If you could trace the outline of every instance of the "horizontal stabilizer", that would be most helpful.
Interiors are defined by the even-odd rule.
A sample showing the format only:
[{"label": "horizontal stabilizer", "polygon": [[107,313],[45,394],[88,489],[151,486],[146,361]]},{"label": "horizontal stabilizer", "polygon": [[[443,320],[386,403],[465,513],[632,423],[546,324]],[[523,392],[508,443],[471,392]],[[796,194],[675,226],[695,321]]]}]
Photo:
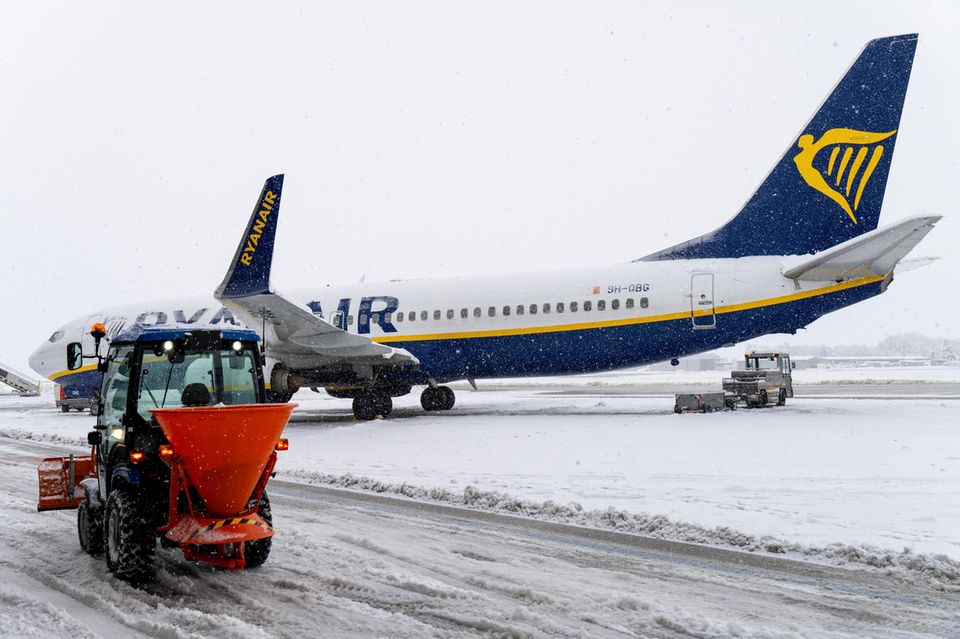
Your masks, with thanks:
[{"label": "horizontal stabilizer", "polygon": [[814,281],[842,281],[866,277],[884,277],[913,249],[941,218],[936,215],[909,219],[896,224],[875,230],[809,257],[805,256],[790,259],[785,265],[784,276],[792,279]]}]

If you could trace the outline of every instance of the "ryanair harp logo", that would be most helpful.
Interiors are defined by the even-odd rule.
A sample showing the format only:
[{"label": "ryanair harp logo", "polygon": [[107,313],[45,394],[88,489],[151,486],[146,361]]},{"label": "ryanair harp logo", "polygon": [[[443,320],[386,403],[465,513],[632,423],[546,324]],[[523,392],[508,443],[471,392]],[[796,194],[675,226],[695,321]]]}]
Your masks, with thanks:
[{"label": "ryanair harp logo", "polygon": [[[801,150],[793,159],[800,174],[808,186],[828,197],[839,205],[854,223],[859,223],[855,215],[864,191],[884,152],[884,146],[878,143],[896,134],[896,130],[885,133],[867,132],[844,128],[834,128],[823,133],[819,140],[808,134],[801,135],[797,143]],[[824,175],[822,170],[813,165],[818,152],[832,146]],[[856,184],[851,208],[851,193]]]}]

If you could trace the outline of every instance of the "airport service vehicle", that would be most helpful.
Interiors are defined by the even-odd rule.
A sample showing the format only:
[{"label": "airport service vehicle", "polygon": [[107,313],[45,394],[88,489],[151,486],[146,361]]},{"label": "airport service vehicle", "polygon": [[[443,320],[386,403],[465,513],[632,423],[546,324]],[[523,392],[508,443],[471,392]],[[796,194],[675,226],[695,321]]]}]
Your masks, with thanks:
[{"label": "airport service vehicle", "polygon": [[[277,451],[287,449],[287,440],[279,438],[295,404],[266,404],[259,337],[251,330],[192,327],[135,327],[114,337],[105,358],[97,357],[102,378],[99,413],[95,430],[88,434],[91,455],[44,459],[38,469],[40,488],[38,511],[76,508],[80,546],[91,555],[105,554],[107,566],[117,578],[142,583],[153,578],[156,543],[181,549],[185,558],[236,570],[261,565],[269,556],[273,534],[270,504],[265,488],[277,461]],[[86,356],[75,348],[69,366],[78,368]],[[92,331],[97,345],[105,334],[103,325],[95,325]]]},{"label": "airport service vehicle", "polygon": [[[314,282],[302,289],[275,289],[270,279],[284,181],[282,174],[268,178],[242,233],[226,278],[212,295],[129,305],[85,314],[59,328],[29,357],[32,369],[61,384],[91,384],[92,367],[64,370],[65,345],[80,338],[92,321],[104,322],[110,337],[133,325],[211,324],[248,326],[264,335],[270,395],[278,401],[287,401],[301,388],[325,389],[333,396],[352,400],[357,420],[389,415],[393,399],[422,385],[421,406],[432,412],[452,409],[455,395],[446,383],[458,380],[595,373],[670,360],[775,333],[795,333],[824,315],[886,292],[895,278],[895,269],[941,218],[918,215],[878,228],[918,38],[913,34],[871,40],[797,137],[788,138],[786,150],[739,212],[722,225],[692,239],[630,261],[594,268],[568,268],[551,272],[359,282],[343,285]],[[677,214],[671,203],[639,203],[635,228],[606,229],[598,221],[577,238],[600,242],[606,233],[642,233],[645,218]],[[334,217],[312,216],[308,227],[297,230],[330,240]],[[389,256],[370,256],[358,245],[358,260],[389,262]],[[428,266],[431,247],[403,246],[397,250],[421,251]],[[693,178],[704,166],[673,167]]]},{"label": "airport service vehicle", "polygon": [[88,409],[95,415],[97,402],[95,395],[87,392],[85,388],[77,386],[67,386],[59,384],[54,385],[55,404],[64,413],[74,410],[81,412]]},{"label": "airport service vehicle", "polygon": [[745,366],[743,370],[733,370],[730,377],[723,380],[723,392],[738,402],[743,402],[750,407],[766,407],[771,398],[775,398],[777,406],[784,406],[788,397],[793,397],[792,374],[793,367],[788,353],[770,352],[750,352],[745,354]]}]

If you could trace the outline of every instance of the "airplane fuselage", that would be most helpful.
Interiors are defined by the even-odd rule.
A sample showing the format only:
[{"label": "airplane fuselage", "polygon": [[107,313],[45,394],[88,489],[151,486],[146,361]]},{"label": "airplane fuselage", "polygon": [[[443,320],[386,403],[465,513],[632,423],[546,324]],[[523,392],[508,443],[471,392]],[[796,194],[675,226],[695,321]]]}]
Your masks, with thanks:
[{"label": "airplane fuselage", "polygon": [[[342,329],[410,352],[420,361],[420,367],[390,370],[390,381],[412,384],[501,377],[558,375],[613,370],[681,357],[770,333],[792,333],[826,313],[880,293],[882,278],[865,278],[841,283],[795,281],[782,276],[782,256],[728,259],[634,262],[607,267],[526,274],[370,282],[282,291],[286,297]],[[39,348],[29,362],[36,371],[60,383],[94,383],[91,367],[71,372],[66,370],[65,344],[82,340],[89,353],[93,346],[86,332],[92,322],[103,321],[110,336],[135,323],[241,325],[235,315],[210,296],[113,308],[81,316],[58,330],[62,337]],[[266,339],[268,356],[300,374],[306,384],[321,386],[350,383],[355,371],[315,373],[302,357],[284,354],[282,345],[273,343],[268,325]]]}]

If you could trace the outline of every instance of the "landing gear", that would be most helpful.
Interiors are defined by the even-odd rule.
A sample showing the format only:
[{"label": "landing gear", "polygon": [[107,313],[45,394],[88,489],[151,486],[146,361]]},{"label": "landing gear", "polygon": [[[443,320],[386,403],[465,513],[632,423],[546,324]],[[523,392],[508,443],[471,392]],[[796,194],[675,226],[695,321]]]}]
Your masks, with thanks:
[{"label": "landing gear", "polygon": [[455,394],[453,390],[446,386],[426,387],[421,395],[421,406],[427,411],[451,410],[455,403]]},{"label": "landing gear", "polygon": [[352,407],[355,418],[359,421],[366,421],[374,419],[378,416],[387,417],[392,411],[393,406],[392,399],[387,393],[380,391],[372,391],[358,395],[354,398]]}]

